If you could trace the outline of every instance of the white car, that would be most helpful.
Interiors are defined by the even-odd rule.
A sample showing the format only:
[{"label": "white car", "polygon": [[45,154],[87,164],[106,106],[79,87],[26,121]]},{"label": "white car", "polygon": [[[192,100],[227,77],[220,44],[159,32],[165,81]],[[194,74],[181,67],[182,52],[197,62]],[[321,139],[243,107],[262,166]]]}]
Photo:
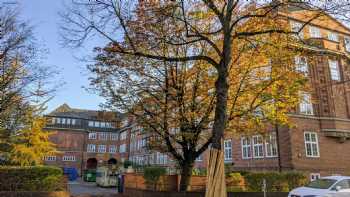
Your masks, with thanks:
[{"label": "white car", "polygon": [[330,176],[326,177],[323,177],[317,180],[310,182],[308,185],[294,189],[289,193],[288,197],[350,197],[350,176]]}]

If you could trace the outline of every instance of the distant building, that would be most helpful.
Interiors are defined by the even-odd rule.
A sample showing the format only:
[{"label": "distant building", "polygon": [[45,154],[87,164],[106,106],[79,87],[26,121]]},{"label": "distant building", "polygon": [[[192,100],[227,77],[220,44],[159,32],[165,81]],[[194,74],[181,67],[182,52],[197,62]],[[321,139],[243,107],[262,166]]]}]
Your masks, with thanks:
[{"label": "distant building", "polygon": [[61,167],[69,167],[76,168],[80,174],[82,169],[94,169],[98,165],[121,162],[127,159],[127,150],[124,145],[120,144],[120,138],[124,137],[119,135],[118,124],[118,118],[119,114],[112,112],[99,111],[75,109],[71,108],[66,104],[64,104],[47,115],[48,123],[46,129],[56,133],[50,135],[50,140],[56,144],[58,153],[57,154],[45,157],[45,164],[50,165],[55,165]]}]

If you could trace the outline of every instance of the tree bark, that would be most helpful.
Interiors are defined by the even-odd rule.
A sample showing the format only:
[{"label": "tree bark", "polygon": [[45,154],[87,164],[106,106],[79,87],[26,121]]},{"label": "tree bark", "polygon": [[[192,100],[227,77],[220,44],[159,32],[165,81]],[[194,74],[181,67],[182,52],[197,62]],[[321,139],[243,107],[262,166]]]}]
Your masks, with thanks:
[{"label": "tree bark", "polygon": [[181,172],[180,187],[180,191],[188,191],[190,188],[191,177],[192,177],[193,162],[187,162],[189,163],[184,163],[184,165],[182,167]]}]

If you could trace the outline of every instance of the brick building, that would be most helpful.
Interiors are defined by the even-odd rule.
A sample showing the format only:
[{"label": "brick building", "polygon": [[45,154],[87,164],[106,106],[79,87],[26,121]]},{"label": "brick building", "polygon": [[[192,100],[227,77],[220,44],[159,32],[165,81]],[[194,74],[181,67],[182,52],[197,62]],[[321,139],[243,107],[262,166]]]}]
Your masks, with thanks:
[{"label": "brick building", "polygon": [[[311,85],[311,90],[300,92],[302,100],[297,109],[290,113],[290,119],[295,126],[290,128],[280,127],[272,127],[267,135],[239,136],[226,136],[223,145],[225,152],[225,161],[232,170],[298,170],[309,174],[311,179],[324,175],[341,174],[350,175],[350,127],[350,29],[345,26],[327,14],[321,16],[308,23],[309,19],[314,17],[316,13],[295,8],[278,13],[285,18],[293,31],[298,31],[303,27],[297,37],[302,41],[294,45],[305,50],[305,55],[295,57],[295,69],[307,76]],[[141,164],[147,163],[150,153],[145,150],[135,153],[130,151],[130,157],[132,161]],[[196,160],[195,166],[201,168],[207,165],[207,151]],[[142,140],[146,136],[137,138]],[[153,158],[156,162],[159,158]],[[140,154],[142,151],[147,154]]]},{"label": "brick building", "polygon": [[[319,176],[337,174],[350,175],[350,60],[350,30],[330,16],[326,14],[306,24],[298,36],[303,42],[294,45],[305,50],[305,55],[295,57],[295,65],[297,70],[305,74],[309,79],[312,90],[300,92],[302,100],[297,109],[290,113],[290,119],[295,126],[290,128],[282,127],[271,127],[267,135],[263,136],[258,134],[250,136],[226,136],[223,145],[225,153],[225,161],[231,170],[298,170],[309,174],[311,179]],[[109,112],[103,112],[71,109],[67,105],[63,105],[49,115],[52,121],[48,128],[57,132],[52,138],[61,152],[56,156],[46,158],[48,164],[53,164],[61,166],[72,166],[78,169],[83,169],[94,167],[99,163],[129,160],[139,165],[156,165],[167,166],[172,168],[176,165],[168,155],[147,149],[147,140],[150,134],[146,132],[131,118],[125,118],[118,128],[117,115]],[[280,13],[290,25],[291,29],[298,31],[315,13],[295,9]],[[208,152],[204,152],[197,160],[195,166],[199,168],[206,168]]]},{"label": "brick building", "polygon": [[55,155],[45,157],[45,164],[50,165],[55,165],[61,167],[69,167],[77,169],[79,173],[83,170],[86,169],[96,168],[97,165],[101,165],[109,163],[115,163],[126,160],[127,157],[125,146],[119,143],[124,141],[124,136],[120,136],[117,128],[118,122],[117,120],[118,114],[110,112],[86,110],[76,109],[70,108],[67,104],[63,104],[51,113],[47,115],[48,121],[46,129],[55,133],[50,136],[50,140],[55,143],[58,151]]}]

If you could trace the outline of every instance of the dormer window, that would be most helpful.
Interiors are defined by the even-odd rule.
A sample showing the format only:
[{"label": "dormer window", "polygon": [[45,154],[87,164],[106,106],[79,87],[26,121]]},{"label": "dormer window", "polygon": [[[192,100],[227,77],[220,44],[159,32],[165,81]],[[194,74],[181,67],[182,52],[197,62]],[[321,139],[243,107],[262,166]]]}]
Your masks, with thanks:
[{"label": "dormer window", "polygon": [[291,21],[290,20],[291,30],[293,33],[297,33],[298,34],[294,34],[292,35],[298,38],[304,38],[304,35],[302,30],[303,24],[295,21]]},{"label": "dormer window", "polygon": [[344,43],[346,51],[349,52],[350,52],[350,37],[345,37],[344,39]]},{"label": "dormer window", "polygon": [[322,37],[321,32],[319,28],[314,26],[310,26],[309,29],[310,37],[313,38],[320,38]]},{"label": "dormer window", "polygon": [[329,31],[331,32],[328,32],[328,39],[335,42],[339,42],[339,37],[337,33],[333,32]]}]

